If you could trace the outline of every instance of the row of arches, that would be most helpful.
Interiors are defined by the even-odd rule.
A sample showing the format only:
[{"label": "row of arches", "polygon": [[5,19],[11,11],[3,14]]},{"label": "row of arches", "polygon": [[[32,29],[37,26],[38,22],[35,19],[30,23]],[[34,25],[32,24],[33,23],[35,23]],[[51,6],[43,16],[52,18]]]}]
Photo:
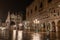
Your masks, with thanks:
[{"label": "row of arches", "polygon": [[[50,39],[53,40],[57,40],[54,38],[58,38],[59,40],[60,36],[60,20],[58,20],[57,23],[54,21],[52,21],[50,25],[52,25],[52,32],[51,30],[50,32]],[[44,26],[45,29],[45,23],[43,24]],[[50,27],[51,27],[51,26],[47,25]],[[56,29],[57,26],[58,29]],[[57,25],[56,26],[56,24],[57,24]],[[59,31],[56,31],[57,30]]]},{"label": "row of arches", "polygon": [[[51,24],[48,27],[47,29],[49,29],[50,28],[51,30],[49,34],[50,35],[50,40],[57,40],[58,39],[59,40],[60,39],[60,20],[58,20],[56,23],[55,21],[50,22]],[[52,27],[51,27],[52,24]],[[51,28],[50,27],[51,27]]]}]

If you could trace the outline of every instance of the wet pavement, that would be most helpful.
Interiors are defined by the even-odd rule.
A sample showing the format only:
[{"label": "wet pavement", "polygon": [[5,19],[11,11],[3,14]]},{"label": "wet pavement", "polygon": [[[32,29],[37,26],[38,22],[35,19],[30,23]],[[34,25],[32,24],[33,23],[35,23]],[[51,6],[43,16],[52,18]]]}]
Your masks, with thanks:
[{"label": "wet pavement", "polygon": [[[18,33],[17,37],[18,35],[17,40],[56,40],[56,33],[54,32],[49,32],[51,33],[45,32],[37,32],[25,31],[20,31],[19,29]],[[3,37],[0,33],[0,40],[9,40],[9,37],[8,39],[9,35],[8,37],[3,35]],[[12,33],[14,34],[11,36],[10,34],[10,37],[12,37],[11,40],[16,40],[16,31]],[[9,34],[4,34],[7,35]],[[6,31],[6,33],[7,33],[7,32]]]}]

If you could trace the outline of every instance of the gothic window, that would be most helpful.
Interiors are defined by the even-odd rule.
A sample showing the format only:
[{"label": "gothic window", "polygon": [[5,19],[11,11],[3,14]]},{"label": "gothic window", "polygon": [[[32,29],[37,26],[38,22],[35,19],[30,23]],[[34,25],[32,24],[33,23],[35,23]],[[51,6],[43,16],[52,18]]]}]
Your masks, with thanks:
[{"label": "gothic window", "polygon": [[48,4],[49,3],[53,0],[48,0]]},{"label": "gothic window", "polygon": [[52,28],[53,26],[52,30],[53,29],[52,31],[56,31],[55,24],[54,20],[52,23]]},{"label": "gothic window", "polygon": [[43,6],[42,2],[41,1],[39,8],[42,8]]},{"label": "gothic window", "polygon": [[27,14],[29,17],[29,12]]},{"label": "gothic window", "polygon": [[58,11],[58,15],[59,17],[59,13]]},{"label": "gothic window", "polygon": [[39,11],[43,10],[43,5],[42,1],[39,5],[40,10]]},{"label": "gothic window", "polygon": [[10,24],[11,25],[15,25],[15,22],[11,21]]},{"label": "gothic window", "polygon": [[43,23],[43,27],[45,28],[45,23]]},{"label": "gothic window", "polygon": [[35,6],[35,12],[37,10],[37,6]]},{"label": "gothic window", "polygon": [[32,15],[32,11],[31,9],[31,13]]},{"label": "gothic window", "polygon": [[55,9],[54,12],[55,14]]}]

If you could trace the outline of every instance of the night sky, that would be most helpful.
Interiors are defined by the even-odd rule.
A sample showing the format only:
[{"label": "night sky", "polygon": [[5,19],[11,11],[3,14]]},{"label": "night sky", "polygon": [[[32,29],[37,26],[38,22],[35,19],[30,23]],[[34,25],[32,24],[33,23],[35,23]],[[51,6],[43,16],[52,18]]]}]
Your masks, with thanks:
[{"label": "night sky", "polygon": [[6,19],[7,15],[9,10],[13,12],[20,12],[18,11],[22,12],[23,15],[25,15],[25,10],[27,6],[33,2],[33,0],[0,0],[0,19],[2,17]]}]

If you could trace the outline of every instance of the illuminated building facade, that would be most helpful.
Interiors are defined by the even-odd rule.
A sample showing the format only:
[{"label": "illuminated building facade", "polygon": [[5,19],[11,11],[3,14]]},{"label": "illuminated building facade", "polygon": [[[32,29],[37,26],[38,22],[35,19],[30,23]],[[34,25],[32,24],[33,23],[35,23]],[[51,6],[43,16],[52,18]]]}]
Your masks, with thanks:
[{"label": "illuminated building facade", "polygon": [[[50,39],[51,40],[59,40],[60,38],[60,0],[33,0],[35,1],[31,3],[26,9],[26,20],[27,20],[32,24],[30,24],[33,29],[35,25],[36,27],[39,31],[40,32],[46,32],[47,36],[49,33]],[[34,26],[34,20],[39,20],[37,22],[39,21],[39,24],[35,24]],[[36,22],[37,21],[35,21],[35,22]]]},{"label": "illuminated building facade", "polygon": [[[5,38],[7,40],[16,40],[17,38],[18,35],[19,37],[18,31],[21,30],[22,30],[22,15],[19,15],[20,13],[21,12],[15,13],[8,12],[8,15],[6,20],[3,24],[1,21],[3,27],[0,27],[1,29],[1,34],[3,30],[5,32],[4,36],[2,33],[3,36],[0,37],[6,37]],[[3,39],[4,39],[4,38],[3,38]]]}]

